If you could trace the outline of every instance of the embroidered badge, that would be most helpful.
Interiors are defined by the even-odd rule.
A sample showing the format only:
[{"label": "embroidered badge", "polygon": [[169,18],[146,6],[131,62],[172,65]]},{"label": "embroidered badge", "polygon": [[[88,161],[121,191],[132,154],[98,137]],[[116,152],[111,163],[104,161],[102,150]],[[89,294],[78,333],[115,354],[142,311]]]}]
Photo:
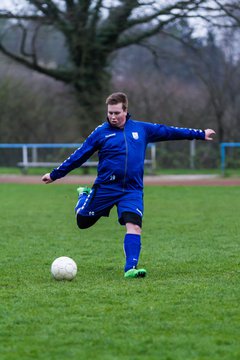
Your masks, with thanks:
[{"label": "embroidered badge", "polygon": [[139,139],[139,135],[138,132],[132,132],[132,135],[135,140]]}]

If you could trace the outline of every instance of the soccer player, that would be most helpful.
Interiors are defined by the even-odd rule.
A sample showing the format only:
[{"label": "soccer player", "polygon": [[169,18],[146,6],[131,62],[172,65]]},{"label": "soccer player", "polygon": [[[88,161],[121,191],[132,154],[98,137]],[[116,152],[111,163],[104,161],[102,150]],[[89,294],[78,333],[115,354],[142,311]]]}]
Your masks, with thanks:
[{"label": "soccer player", "polygon": [[110,211],[115,204],[117,208],[119,223],[127,228],[124,240],[125,261],[124,274],[125,278],[137,278],[146,276],[146,270],[142,268],[137,268],[141,249],[141,234],[143,211],[143,181],[145,152],[147,143],[170,140],[182,140],[186,139],[211,140],[215,131],[211,129],[202,130],[176,127],[133,120],[128,112],[128,98],[123,92],[112,93],[106,100],[107,108],[107,120],[90,134],[80,148],[79,148],[57,168],[42,177],[42,181],[47,184],[63,177],[72,170],[80,166],[85,162],[98,150],[99,161],[97,177],[92,188],[78,187],[78,200],[75,209],[77,224],[80,229],[89,228],[103,216],[109,216]]}]

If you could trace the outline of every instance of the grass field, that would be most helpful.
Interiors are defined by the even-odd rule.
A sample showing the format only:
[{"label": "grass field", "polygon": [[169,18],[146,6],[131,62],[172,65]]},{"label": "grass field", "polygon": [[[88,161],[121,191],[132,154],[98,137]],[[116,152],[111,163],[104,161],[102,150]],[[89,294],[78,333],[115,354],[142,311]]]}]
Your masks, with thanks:
[{"label": "grass field", "polygon": [[[200,175],[204,174],[211,175],[216,175],[223,176],[222,172],[220,168],[214,168],[208,169],[204,168],[200,169],[172,168],[166,169],[160,167],[153,171],[155,175]],[[70,175],[80,175],[87,174],[95,176],[97,172],[97,168],[79,168],[72,171]],[[8,174],[22,175],[21,169],[17,167],[0,167],[0,175]],[[42,175],[52,170],[52,168],[44,168],[41,167],[37,168],[30,168],[26,171],[28,175]],[[224,177],[240,177],[240,167],[232,168],[226,167],[224,174]],[[152,174],[151,169],[145,168],[145,175]]]},{"label": "grass field", "polygon": [[[73,213],[76,197],[75,187],[71,185],[26,185],[0,184],[1,214],[0,221],[1,231],[0,252],[1,256],[0,347],[0,359],[47,359],[146,360],[236,360],[240,359],[240,335],[239,242],[240,187],[145,187],[145,212],[140,265],[148,269],[148,276],[144,279],[123,279],[124,258],[122,248],[124,229],[118,225],[114,209],[109,219],[104,218],[93,228],[83,231],[77,230]],[[55,258],[63,255],[70,256],[77,262],[79,269],[77,276],[72,282],[58,282],[51,278],[50,265]]]}]

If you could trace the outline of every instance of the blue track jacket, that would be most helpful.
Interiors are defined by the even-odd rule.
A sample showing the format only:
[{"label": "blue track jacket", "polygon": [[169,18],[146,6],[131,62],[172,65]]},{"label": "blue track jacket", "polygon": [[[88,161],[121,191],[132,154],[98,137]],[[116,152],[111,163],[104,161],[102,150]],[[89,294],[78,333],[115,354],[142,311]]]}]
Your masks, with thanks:
[{"label": "blue track jacket", "polygon": [[143,184],[144,162],[147,144],[153,142],[172,140],[181,140],[186,139],[190,140],[197,139],[205,140],[205,132],[201,130],[185,128],[181,128],[132,120],[128,114],[124,128],[120,129],[112,126],[108,121],[97,127],[87,138],[80,148],[79,148],[57,168],[52,171],[50,175],[51,179],[55,180],[63,177],[72,170],[80,166],[85,162],[97,151],[99,159],[98,170],[98,174],[94,184],[103,184],[113,189],[132,190],[143,190]]}]

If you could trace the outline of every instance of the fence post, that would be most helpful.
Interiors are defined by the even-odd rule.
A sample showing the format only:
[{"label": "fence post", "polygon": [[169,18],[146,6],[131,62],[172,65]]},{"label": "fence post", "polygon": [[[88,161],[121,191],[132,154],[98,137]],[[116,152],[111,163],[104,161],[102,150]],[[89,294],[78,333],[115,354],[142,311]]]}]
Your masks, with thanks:
[{"label": "fence post", "polygon": [[28,164],[28,150],[26,145],[23,145],[22,150],[23,162],[24,164]]},{"label": "fence post", "polygon": [[33,147],[32,150],[32,162],[37,162],[38,160],[37,148],[35,147]]},{"label": "fence post", "polygon": [[226,175],[225,174],[225,147],[224,143],[222,143],[220,144],[221,154],[221,168],[222,176]]},{"label": "fence post", "polygon": [[191,141],[190,142],[190,169],[195,169],[195,164],[196,148],[196,141],[195,139]]},{"label": "fence post", "polygon": [[24,165],[22,169],[22,172],[26,174],[28,169],[28,149],[26,145],[23,145],[22,150],[23,163]]},{"label": "fence post", "polygon": [[152,171],[156,170],[156,144],[152,144],[151,148],[151,152],[152,166]]}]

